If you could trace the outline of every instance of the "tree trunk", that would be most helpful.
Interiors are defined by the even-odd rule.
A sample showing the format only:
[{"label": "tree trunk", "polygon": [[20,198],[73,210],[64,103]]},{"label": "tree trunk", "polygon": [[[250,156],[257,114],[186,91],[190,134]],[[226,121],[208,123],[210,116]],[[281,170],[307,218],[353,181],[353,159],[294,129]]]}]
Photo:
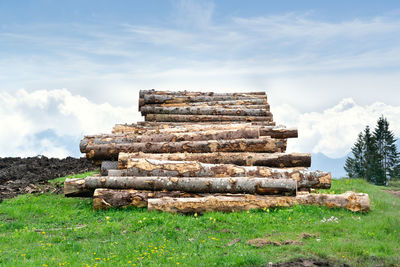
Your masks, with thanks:
[{"label": "tree trunk", "polygon": [[[146,104],[147,107],[149,105],[154,106],[174,107],[181,106],[218,106],[222,107],[233,106],[240,106],[242,107],[246,105],[261,105],[265,106],[269,111],[270,107],[265,99],[255,98],[248,98],[246,99],[234,100],[230,100],[199,102],[190,102],[184,103],[186,102],[176,103],[164,103],[150,104]],[[140,97],[139,102],[139,109],[140,111],[142,106],[145,106],[144,99]]]},{"label": "tree trunk", "polygon": [[271,117],[273,114],[265,109],[246,109],[242,107],[236,109],[232,108],[225,108],[209,106],[199,106],[193,107],[189,106],[181,107],[162,107],[142,106],[141,111],[142,115],[153,114],[168,114],[191,115],[210,115],[233,116],[267,116]]},{"label": "tree trunk", "polygon": [[259,129],[254,127],[254,128],[231,130],[212,130],[200,132],[186,132],[150,134],[141,135],[131,134],[112,134],[89,136],[85,136],[80,143],[80,148],[81,152],[86,151],[86,147],[89,145],[120,144],[129,143],[138,143],[161,142],[171,142],[194,141],[221,140],[248,139],[256,139],[260,137],[259,133]]},{"label": "tree trunk", "polygon": [[[187,103],[183,103],[161,104],[153,104],[145,105],[141,107],[142,115],[145,110],[150,110],[162,108],[214,108],[235,109],[260,109],[268,111],[270,111],[270,107],[269,104],[262,104],[258,105],[252,104],[248,104],[232,105],[236,103],[235,102],[229,101],[222,101],[218,102],[207,102]],[[224,104],[225,102],[231,103],[233,104]],[[214,103],[213,105],[209,103]],[[152,112],[148,112],[146,113],[150,113]]]},{"label": "tree trunk", "polygon": [[214,124],[215,125],[229,125],[233,124],[250,123],[251,125],[268,126],[275,126],[276,124],[275,122],[271,121],[233,121],[235,122],[229,121],[222,121],[194,122],[167,122],[147,121],[141,121],[137,122],[137,124],[142,126],[153,127],[158,127],[167,125],[172,126],[180,126],[189,124],[194,125],[194,124],[199,125],[205,126],[206,125],[210,126]]},{"label": "tree trunk", "polygon": [[261,196],[249,195],[234,197],[236,196],[209,196],[201,198],[160,198],[148,199],[148,210],[154,210],[178,213],[202,213],[210,211],[219,211],[228,212],[279,207],[287,207],[297,205],[313,205],[326,206],[332,208],[346,208],[351,211],[355,212],[360,211],[366,212],[370,210],[369,198],[368,194],[349,192],[337,195],[325,194],[301,194],[295,197],[279,196]]},{"label": "tree trunk", "polygon": [[318,171],[313,171],[303,168],[273,168],[257,166],[241,166],[230,164],[207,164],[194,161],[164,161],[140,158],[138,159],[130,158],[125,165],[128,169],[112,170],[108,172],[110,176],[165,176],[188,177],[264,177],[274,179],[295,179],[298,183],[298,188],[330,188],[331,184],[331,177],[330,173]]},{"label": "tree trunk", "polygon": [[227,121],[231,121],[235,122],[240,121],[248,122],[257,121],[265,121],[269,122],[274,120],[272,116],[236,116],[214,115],[189,115],[167,114],[146,114],[145,119],[146,121],[169,122],[208,122],[212,121],[216,122]]},{"label": "tree trunk", "polygon": [[[298,130],[295,128],[287,128],[280,126],[263,126],[253,125],[250,123],[217,124],[195,124],[175,124],[171,125],[167,124],[162,124],[155,126],[146,127],[135,124],[128,125],[128,124],[123,125],[119,124],[115,125],[113,129],[112,134],[120,134],[129,133],[139,135],[164,134],[175,133],[192,132],[196,132],[224,130],[230,130],[228,131],[243,129],[259,129],[260,136],[269,136],[273,138],[285,139],[288,138],[298,138]],[[84,137],[93,138],[100,136],[104,138],[112,137],[112,135],[106,135],[92,135]]]},{"label": "tree trunk", "polygon": [[146,177],[111,177],[113,176],[101,177],[87,177],[84,179],[67,179],[64,184],[64,194],[67,196],[73,196],[80,195],[98,188],[119,189],[128,189],[143,190],[160,191],[164,190],[171,191],[181,191],[191,193],[242,193],[266,195],[272,195],[276,194],[287,195],[295,195],[297,190],[297,181],[293,179],[272,179],[256,177],[252,178],[246,177],[232,177],[226,178],[204,177],[156,177],[152,176]]},{"label": "tree trunk", "polygon": [[260,126],[254,126],[250,123],[245,122],[243,123],[221,123],[217,124],[213,123],[209,124],[199,123],[169,123],[167,122],[163,123],[159,123],[149,122],[148,121],[149,125],[133,124],[116,124],[112,131],[113,134],[124,133],[130,133],[130,132],[141,135],[142,134],[148,134],[182,132],[193,132],[213,130],[230,130],[248,128],[256,128]]},{"label": "tree trunk", "polygon": [[96,210],[104,210],[110,208],[142,207],[147,207],[149,197],[150,198],[175,197],[201,197],[201,195],[191,194],[183,192],[177,191],[141,191],[130,189],[109,189],[101,188],[95,190],[93,196],[93,208]]},{"label": "tree trunk", "polygon": [[154,153],[156,154],[138,152],[136,153],[120,153],[118,159],[120,169],[126,169],[128,163],[131,158],[139,158],[176,161],[198,161],[203,163],[216,164],[233,164],[243,166],[261,166],[282,168],[293,167],[311,167],[311,154],[307,153],[248,153],[226,152],[204,153]]},{"label": "tree trunk", "polygon": [[272,139],[268,137],[257,139],[246,139],[224,140],[196,141],[188,141],[171,143],[167,142],[149,143],[133,143],[111,144],[88,144],[82,152],[86,153],[86,157],[92,159],[101,159],[108,160],[117,159],[119,152],[133,152],[156,153],[180,153],[184,152],[195,153],[231,152],[265,152],[269,153],[278,152],[284,152],[286,149],[286,139]]},{"label": "tree trunk", "polygon": [[230,95],[200,96],[185,96],[163,95],[144,95],[143,99],[145,104],[172,103],[182,103],[199,102],[222,101],[240,100],[255,99],[259,99],[263,100],[261,104],[267,104],[267,97],[264,95]]},{"label": "tree trunk", "polygon": [[225,93],[205,92],[201,92],[181,91],[160,91],[152,89],[150,90],[140,90],[139,93],[139,98],[143,98],[146,95],[163,95],[184,96],[232,96],[253,95],[266,95],[266,92],[255,92],[229,93]]}]

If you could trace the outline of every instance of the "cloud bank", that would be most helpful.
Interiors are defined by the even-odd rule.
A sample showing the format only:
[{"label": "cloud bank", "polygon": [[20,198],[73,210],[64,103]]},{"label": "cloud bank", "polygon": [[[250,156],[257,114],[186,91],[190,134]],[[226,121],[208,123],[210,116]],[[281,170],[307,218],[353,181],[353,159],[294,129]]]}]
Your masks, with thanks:
[{"label": "cloud bank", "polygon": [[[86,134],[108,133],[116,123],[130,123],[142,120],[136,104],[128,106],[113,106],[108,103],[95,103],[82,96],[73,94],[65,88],[55,90],[40,90],[32,92],[20,90],[12,94],[8,93],[0,93],[0,119],[3,129],[0,133],[0,156],[34,156],[39,154],[53,157],[80,156],[78,148],[79,140]],[[299,138],[289,140],[289,151],[321,153],[334,158],[342,157],[348,153],[358,134],[367,125],[374,127],[379,116],[383,115],[387,117],[396,136],[400,136],[400,107],[377,102],[366,106],[358,105],[352,98],[345,98],[334,106],[319,112],[302,113],[287,104],[272,106],[271,109],[278,124],[282,124],[299,129]],[[137,103],[138,91],[131,98],[132,103]]]},{"label": "cloud bank", "polygon": [[382,115],[386,117],[390,123],[390,127],[396,136],[400,136],[400,106],[393,106],[378,102],[368,105],[363,106],[358,104],[351,98],[345,98],[335,105],[320,112],[311,112],[301,113],[288,105],[272,107],[272,111],[277,122],[293,126],[297,125],[299,132],[299,138],[295,140],[289,140],[289,145],[288,150],[292,151],[303,152],[322,153],[332,158],[339,158],[348,154],[357,137],[358,133],[363,130],[368,125],[374,130],[378,118]]},{"label": "cloud bank", "polygon": [[[79,156],[80,153],[78,149],[79,141],[84,134],[106,133],[109,132],[114,124],[120,122],[133,122],[141,119],[137,109],[137,105],[133,104],[127,107],[114,107],[107,103],[97,104],[90,101],[86,98],[79,95],[74,95],[66,89],[59,89],[57,90],[40,90],[32,92],[28,92],[24,90],[19,90],[13,94],[7,93],[0,93],[0,120],[2,124],[0,135],[0,156],[27,156],[44,155],[52,157]],[[132,101],[132,103],[137,103],[137,101]]]}]

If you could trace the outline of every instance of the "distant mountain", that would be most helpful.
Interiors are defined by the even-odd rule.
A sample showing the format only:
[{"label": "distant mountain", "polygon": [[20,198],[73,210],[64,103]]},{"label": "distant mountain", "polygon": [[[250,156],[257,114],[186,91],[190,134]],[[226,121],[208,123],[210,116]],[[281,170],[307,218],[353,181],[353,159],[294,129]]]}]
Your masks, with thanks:
[{"label": "distant mountain", "polygon": [[314,170],[319,170],[324,171],[331,172],[333,178],[342,178],[346,176],[346,173],[344,169],[344,166],[347,156],[341,158],[333,159],[335,158],[330,158],[322,153],[314,153],[313,155],[312,153],[312,158],[311,163],[312,161],[311,169]]}]

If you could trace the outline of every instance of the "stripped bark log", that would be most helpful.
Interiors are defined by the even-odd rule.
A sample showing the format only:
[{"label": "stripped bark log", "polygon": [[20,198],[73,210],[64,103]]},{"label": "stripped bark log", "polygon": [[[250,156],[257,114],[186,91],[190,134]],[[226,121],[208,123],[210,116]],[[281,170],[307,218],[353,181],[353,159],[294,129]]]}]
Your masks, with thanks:
[{"label": "stripped bark log", "polygon": [[[119,124],[115,125],[112,132],[113,134],[124,133],[132,133],[140,135],[147,134],[164,133],[187,132],[193,132],[213,130],[230,130],[247,128],[260,128],[260,135],[266,136],[270,136],[274,138],[294,138],[298,136],[298,132],[296,128],[288,128],[281,126],[273,126],[253,125],[255,124],[244,122],[246,123],[234,123],[230,124],[224,123],[217,124],[187,123],[171,124],[169,123],[157,124],[153,126],[144,126],[136,124]],[[99,135],[90,135],[94,137]]]},{"label": "stripped bark log", "polygon": [[246,139],[224,140],[194,141],[188,141],[171,143],[167,142],[149,143],[133,143],[111,144],[88,144],[82,152],[86,153],[86,157],[92,159],[109,159],[107,160],[117,159],[119,152],[133,152],[156,153],[180,153],[184,152],[195,153],[231,152],[257,152],[264,153],[285,152],[286,148],[286,139],[273,139],[268,137],[264,137],[259,139]]},{"label": "stripped bark log", "polygon": [[244,193],[266,195],[272,195],[276,194],[285,195],[295,195],[297,190],[297,182],[293,179],[273,179],[254,177],[255,178],[243,177],[215,178],[215,177],[136,177],[131,176],[127,177],[116,177],[109,176],[105,177],[87,177],[83,179],[67,179],[64,183],[64,195],[71,196],[80,195],[85,192],[89,192],[98,188],[121,189],[149,190],[154,191],[160,191],[164,190],[171,191],[181,191],[191,193]]},{"label": "stripped bark log", "polygon": [[182,91],[161,91],[153,89],[149,89],[151,90],[140,90],[139,93],[139,97],[142,98],[146,95],[164,95],[185,96],[228,96],[249,95],[266,95],[266,92],[261,91],[259,92],[248,92],[228,93],[222,93],[208,92],[204,92]]},{"label": "stripped bark log", "polygon": [[242,107],[237,109],[233,108],[225,108],[208,106],[204,107],[200,106],[194,107],[189,106],[181,107],[162,107],[142,106],[141,111],[142,115],[151,114],[168,114],[191,115],[212,115],[235,116],[267,116],[271,117],[273,114],[265,109],[246,109]]},{"label": "stripped bark log", "polygon": [[230,130],[247,128],[254,127],[260,127],[258,126],[254,126],[250,123],[245,122],[241,123],[231,123],[230,125],[227,123],[212,124],[194,123],[196,124],[188,123],[161,123],[147,122],[152,125],[142,125],[138,123],[134,124],[116,124],[112,131],[113,134],[120,133],[127,133],[131,132],[137,134],[148,134],[172,132],[191,132],[211,130]]},{"label": "stripped bark log", "polygon": [[80,143],[80,148],[81,152],[85,152],[88,145],[120,144],[127,143],[138,143],[161,142],[171,142],[194,141],[221,140],[246,139],[256,139],[260,137],[258,128],[252,127],[254,128],[231,130],[211,130],[199,132],[186,132],[150,134],[141,135],[131,134],[117,134],[119,135],[112,134],[89,136],[85,136]]},{"label": "stripped bark log", "polygon": [[204,153],[153,153],[155,154],[149,153],[138,152],[136,153],[119,153],[118,162],[119,169],[126,169],[131,158],[139,158],[176,161],[198,161],[203,163],[216,164],[233,164],[243,166],[261,166],[282,168],[293,167],[311,167],[311,154],[307,153],[292,153],[288,154],[284,153],[248,153],[226,152]]},{"label": "stripped bark log", "polygon": [[141,191],[130,189],[111,189],[101,188],[95,190],[93,196],[93,208],[96,210],[104,210],[110,208],[142,207],[147,207],[148,201],[146,201],[150,198],[175,197],[201,197],[201,195],[193,194],[177,191]]},{"label": "stripped bark log", "polygon": [[177,213],[203,213],[209,211],[219,211],[228,212],[279,207],[287,207],[297,205],[314,205],[325,206],[331,208],[345,208],[351,211],[356,212],[360,211],[365,212],[369,211],[370,205],[368,194],[349,192],[342,194],[335,195],[329,194],[300,194],[294,197],[276,196],[262,196],[248,195],[236,197],[237,196],[209,196],[201,198],[170,198],[148,199],[148,210],[154,210]]},{"label": "stripped bark log", "polygon": [[207,164],[194,161],[164,161],[140,158],[136,159],[132,158],[126,164],[127,169],[111,170],[108,172],[110,176],[162,176],[185,177],[264,177],[272,179],[296,179],[298,188],[330,188],[331,184],[331,177],[330,173],[318,171],[311,171],[305,168],[273,168],[257,166],[241,166],[230,164]]},{"label": "stripped bark log", "polygon": [[262,105],[267,103],[267,97],[264,95],[252,95],[248,94],[248,95],[242,94],[244,95],[226,95],[204,96],[206,95],[200,96],[185,96],[163,95],[143,95],[144,103],[147,104],[170,103],[180,103],[199,102],[222,101],[240,100],[255,99],[262,99],[263,101]]},{"label": "stripped bark log", "polygon": [[146,121],[169,122],[208,122],[212,121],[216,122],[227,121],[235,121],[233,122],[240,121],[248,122],[257,121],[265,121],[269,122],[273,121],[273,116],[236,116],[214,115],[189,115],[167,114],[146,114],[145,119]]}]

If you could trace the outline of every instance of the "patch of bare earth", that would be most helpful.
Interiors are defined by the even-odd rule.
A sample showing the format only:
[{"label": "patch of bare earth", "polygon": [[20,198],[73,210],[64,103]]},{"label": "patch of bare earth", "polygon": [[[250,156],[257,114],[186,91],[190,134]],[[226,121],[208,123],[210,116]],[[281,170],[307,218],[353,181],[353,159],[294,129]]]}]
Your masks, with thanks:
[{"label": "patch of bare earth", "polygon": [[400,190],[383,190],[383,191],[391,194],[395,196],[400,197]]}]

